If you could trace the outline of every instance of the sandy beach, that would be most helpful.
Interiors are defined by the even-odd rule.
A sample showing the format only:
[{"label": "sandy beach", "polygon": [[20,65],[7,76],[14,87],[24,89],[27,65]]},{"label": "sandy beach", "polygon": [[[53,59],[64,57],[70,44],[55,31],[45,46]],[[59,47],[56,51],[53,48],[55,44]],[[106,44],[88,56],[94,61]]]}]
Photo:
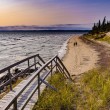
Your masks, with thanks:
[{"label": "sandy beach", "polygon": [[[81,40],[79,36],[74,36],[76,37],[71,37],[71,39],[69,40],[67,48],[68,50],[66,54],[63,59],[63,62],[67,68],[71,75],[72,76],[76,75],[80,75],[80,74],[92,69],[97,67],[97,63],[99,59],[98,55],[100,54],[93,48],[89,45],[85,43]],[[76,41],[77,43],[77,44],[75,47],[74,44]]]}]

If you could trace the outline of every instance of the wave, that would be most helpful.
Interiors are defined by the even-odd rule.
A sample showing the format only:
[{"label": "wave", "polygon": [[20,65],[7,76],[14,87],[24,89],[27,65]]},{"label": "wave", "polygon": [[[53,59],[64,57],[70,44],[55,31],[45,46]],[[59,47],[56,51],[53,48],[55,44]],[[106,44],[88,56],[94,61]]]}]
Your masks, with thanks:
[{"label": "wave", "polygon": [[63,59],[64,56],[67,52],[67,45],[69,41],[71,38],[71,37],[65,41],[62,46],[58,52],[58,57],[61,59]]}]

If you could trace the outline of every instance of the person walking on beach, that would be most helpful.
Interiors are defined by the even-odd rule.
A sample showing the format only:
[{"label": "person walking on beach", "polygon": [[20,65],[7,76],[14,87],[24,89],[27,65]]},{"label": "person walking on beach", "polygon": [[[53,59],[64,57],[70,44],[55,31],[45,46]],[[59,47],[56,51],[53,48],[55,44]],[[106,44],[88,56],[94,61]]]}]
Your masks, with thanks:
[{"label": "person walking on beach", "polygon": [[74,46],[77,46],[77,42],[74,42]]},{"label": "person walking on beach", "polygon": [[76,45],[77,47],[77,43],[76,41]]}]

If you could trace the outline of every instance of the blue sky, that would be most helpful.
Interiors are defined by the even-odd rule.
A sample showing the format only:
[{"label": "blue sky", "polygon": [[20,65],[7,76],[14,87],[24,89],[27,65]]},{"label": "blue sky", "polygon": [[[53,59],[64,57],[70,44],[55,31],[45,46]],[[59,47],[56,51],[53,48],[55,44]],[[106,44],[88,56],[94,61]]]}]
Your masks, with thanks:
[{"label": "blue sky", "polygon": [[110,0],[0,0],[0,26],[13,25],[44,25],[63,24],[90,24],[96,22],[100,19],[102,20],[104,17],[105,15],[109,21],[110,19]]}]

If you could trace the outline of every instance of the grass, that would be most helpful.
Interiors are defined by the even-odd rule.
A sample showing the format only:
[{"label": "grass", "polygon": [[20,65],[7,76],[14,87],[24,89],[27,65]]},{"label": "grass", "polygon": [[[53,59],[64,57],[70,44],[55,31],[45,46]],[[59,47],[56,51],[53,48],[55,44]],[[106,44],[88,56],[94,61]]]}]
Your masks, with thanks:
[{"label": "grass", "polygon": [[73,83],[67,83],[67,82],[63,75],[59,73],[57,73],[53,75],[51,80],[49,80],[49,83],[56,88],[57,88],[58,92],[52,90],[48,88],[47,87],[41,96],[38,102],[39,103],[36,103],[33,109],[34,110],[73,110],[74,106],[74,99],[75,93],[74,95],[74,91],[73,87],[74,89]]},{"label": "grass", "polygon": [[108,70],[103,71],[101,70],[92,70],[86,73],[82,76],[80,81],[80,85],[79,89],[77,89],[78,91],[76,92],[80,94],[78,96],[77,99],[78,101],[76,102],[77,108],[77,110],[108,110],[110,103],[110,71]]},{"label": "grass", "polygon": [[105,70],[98,69],[94,69],[94,70],[89,71],[80,76],[80,80],[79,80],[73,84],[69,82],[70,83],[66,84],[66,81],[63,75],[56,73],[52,78],[52,80],[49,80],[49,83],[58,89],[58,92],[56,92],[47,88],[45,90],[41,96],[39,100],[35,105],[33,109],[34,110],[108,110],[110,107],[110,70],[105,69]]},{"label": "grass", "polygon": [[110,43],[110,36],[106,36],[103,38],[99,39],[99,41],[104,41]]},{"label": "grass", "polygon": [[[100,41],[104,41],[108,43],[110,43],[110,36],[107,36],[107,35],[103,33],[98,33],[100,34],[95,34],[93,35],[89,34],[85,34],[84,37],[90,39],[94,39]],[[102,37],[101,38],[101,36],[102,36]]]}]

